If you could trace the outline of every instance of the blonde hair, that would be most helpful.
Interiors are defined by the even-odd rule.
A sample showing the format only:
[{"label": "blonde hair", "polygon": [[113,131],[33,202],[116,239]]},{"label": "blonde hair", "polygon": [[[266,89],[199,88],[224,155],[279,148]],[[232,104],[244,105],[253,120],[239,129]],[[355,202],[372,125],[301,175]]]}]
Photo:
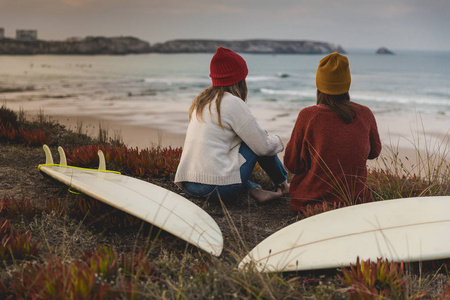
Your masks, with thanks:
[{"label": "blonde hair", "polygon": [[203,110],[205,106],[209,104],[209,110],[211,115],[211,104],[214,99],[216,99],[216,108],[218,115],[218,123],[221,128],[223,127],[221,120],[220,107],[223,96],[227,92],[241,99],[245,102],[247,97],[247,87],[245,79],[235,84],[230,86],[211,86],[202,91],[198,96],[194,99],[189,111],[189,120],[191,120],[193,112],[196,111],[196,119],[204,121],[203,116]]}]

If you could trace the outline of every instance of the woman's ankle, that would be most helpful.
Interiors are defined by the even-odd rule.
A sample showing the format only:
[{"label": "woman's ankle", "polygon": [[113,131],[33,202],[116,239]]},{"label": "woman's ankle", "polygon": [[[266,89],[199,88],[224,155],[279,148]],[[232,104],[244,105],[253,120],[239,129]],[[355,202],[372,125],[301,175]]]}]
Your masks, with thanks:
[{"label": "woman's ankle", "polygon": [[290,186],[287,180],[282,183],[277,185],[277,190],[280,189],[281,189],[283,195],[285,195],[289,194],[289,188]]}]

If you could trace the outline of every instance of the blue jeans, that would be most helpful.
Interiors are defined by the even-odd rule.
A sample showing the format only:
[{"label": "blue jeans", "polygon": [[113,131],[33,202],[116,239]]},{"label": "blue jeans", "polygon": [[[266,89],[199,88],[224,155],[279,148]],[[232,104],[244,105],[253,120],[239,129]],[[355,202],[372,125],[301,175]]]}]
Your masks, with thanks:
[{"label": "blue jeans", "polygon": [[188,195],[196,197],[209,197],[217,200],[218,198],[225,199],[236,195],[243,188],[248,192],[253,189],[261,186],[249,180],[257,161],[262,169],[266,172],[273,182],[276,185],[280,184],[287,180],[287,172],[277,155],[271,156],[257,156],[245,143],[241,143],[239,153],[244,157],[246,161],[240,168],[241,184],[221,185],[213,185],[190,182],[183,182],[183,189]]}]

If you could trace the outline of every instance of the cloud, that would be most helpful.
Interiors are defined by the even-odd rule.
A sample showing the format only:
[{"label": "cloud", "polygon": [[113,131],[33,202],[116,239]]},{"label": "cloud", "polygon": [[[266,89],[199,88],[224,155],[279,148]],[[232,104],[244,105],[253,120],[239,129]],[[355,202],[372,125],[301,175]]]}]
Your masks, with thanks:
[{"label": "cloud", "polygon": [[78,7],[82,6],[88,3],[96,2],[99,0],[60,0],[62,3],[67,4],[71,6]]},{"label": "cloud", "polygon": [[296,7],[298,8],[293,8],[283,9],[278,12],[277,16],[282,19],[285,18],[289,18],[295,16],[307,15],[308,14],[312,11],[311,10],[309,7]]},{"label": "cloud", "polygon": [[121,4],[134,5],[138,3],[143,2],[143,0],[45,0],[48,2],[56,2],[56,3],[68,5],[74,7],[81,7],[87,5],[95,4],[99,7],[105,7],[112,6],[118,3]]},{"label": "cloud", "polygon": [[405,5],[393,5],[389,6],[384,9],[384,13],[389,16],[394,16],[407,15],[415,11],[415,8]]},{"label": "cloud", "polygon": [[[231,5],[214,3],[210,2],[196,1],[183,1],[178,3],[174,3],[174,1],[162,3],[148,3],[147,5],[143,5],[153,12],[178,15],[205,14],[241,14],[246,11],[244,8]],[[72,1],[77,1],[75,0],[69,0]]]},{"label": "cloud", "polygon": [[385,44],[391,47],[417,48],[430,44],[429,48],[450,49],[450,40],[445,38],[450,24],[448,13],[450,6],[450,0],[377,0],[373,1],[347,0],[334,1],[328,0],[189,0],[0,0],[1,27],[5,28],[9,34],[19,28],[39,29],[39,37],[45,39],[63,39],[70,36],[103,35],[107,36],[126,35],[133,35],[152,42],[181,38],[222,38],[226,39],[265,38],[306,39],[324,40],[341,44],[345,47],[355,47]]}]

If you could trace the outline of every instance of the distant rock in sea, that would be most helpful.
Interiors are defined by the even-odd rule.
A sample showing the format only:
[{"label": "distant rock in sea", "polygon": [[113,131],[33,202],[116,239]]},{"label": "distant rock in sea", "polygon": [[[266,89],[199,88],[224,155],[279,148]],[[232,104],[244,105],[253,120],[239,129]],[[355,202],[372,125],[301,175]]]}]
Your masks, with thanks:
[{"label": "distant rock in sea", "polygon": [[281,78],[285,78],[290,77],[290,75],[286,73],[278,73],[278,77]]},{"label": "distant rock in sea", "polygon": [[376,54],[388,54],[393,55],[394,53],[388,49],[384,47],[379,48],[376,52]]},{"label": "distant rock in sea", "polygon": [[330,43],[313,41],[272,40],[241,40],[237,41],[215,40],[174,40],[163,43],[157,43],[152,46],[152,52],[165,53],[214,53],[219,46],[231,49],[236,52],[244,53],[267,54],[326,54],[336,52],[345,53],[341,46],[336,46]]}]

